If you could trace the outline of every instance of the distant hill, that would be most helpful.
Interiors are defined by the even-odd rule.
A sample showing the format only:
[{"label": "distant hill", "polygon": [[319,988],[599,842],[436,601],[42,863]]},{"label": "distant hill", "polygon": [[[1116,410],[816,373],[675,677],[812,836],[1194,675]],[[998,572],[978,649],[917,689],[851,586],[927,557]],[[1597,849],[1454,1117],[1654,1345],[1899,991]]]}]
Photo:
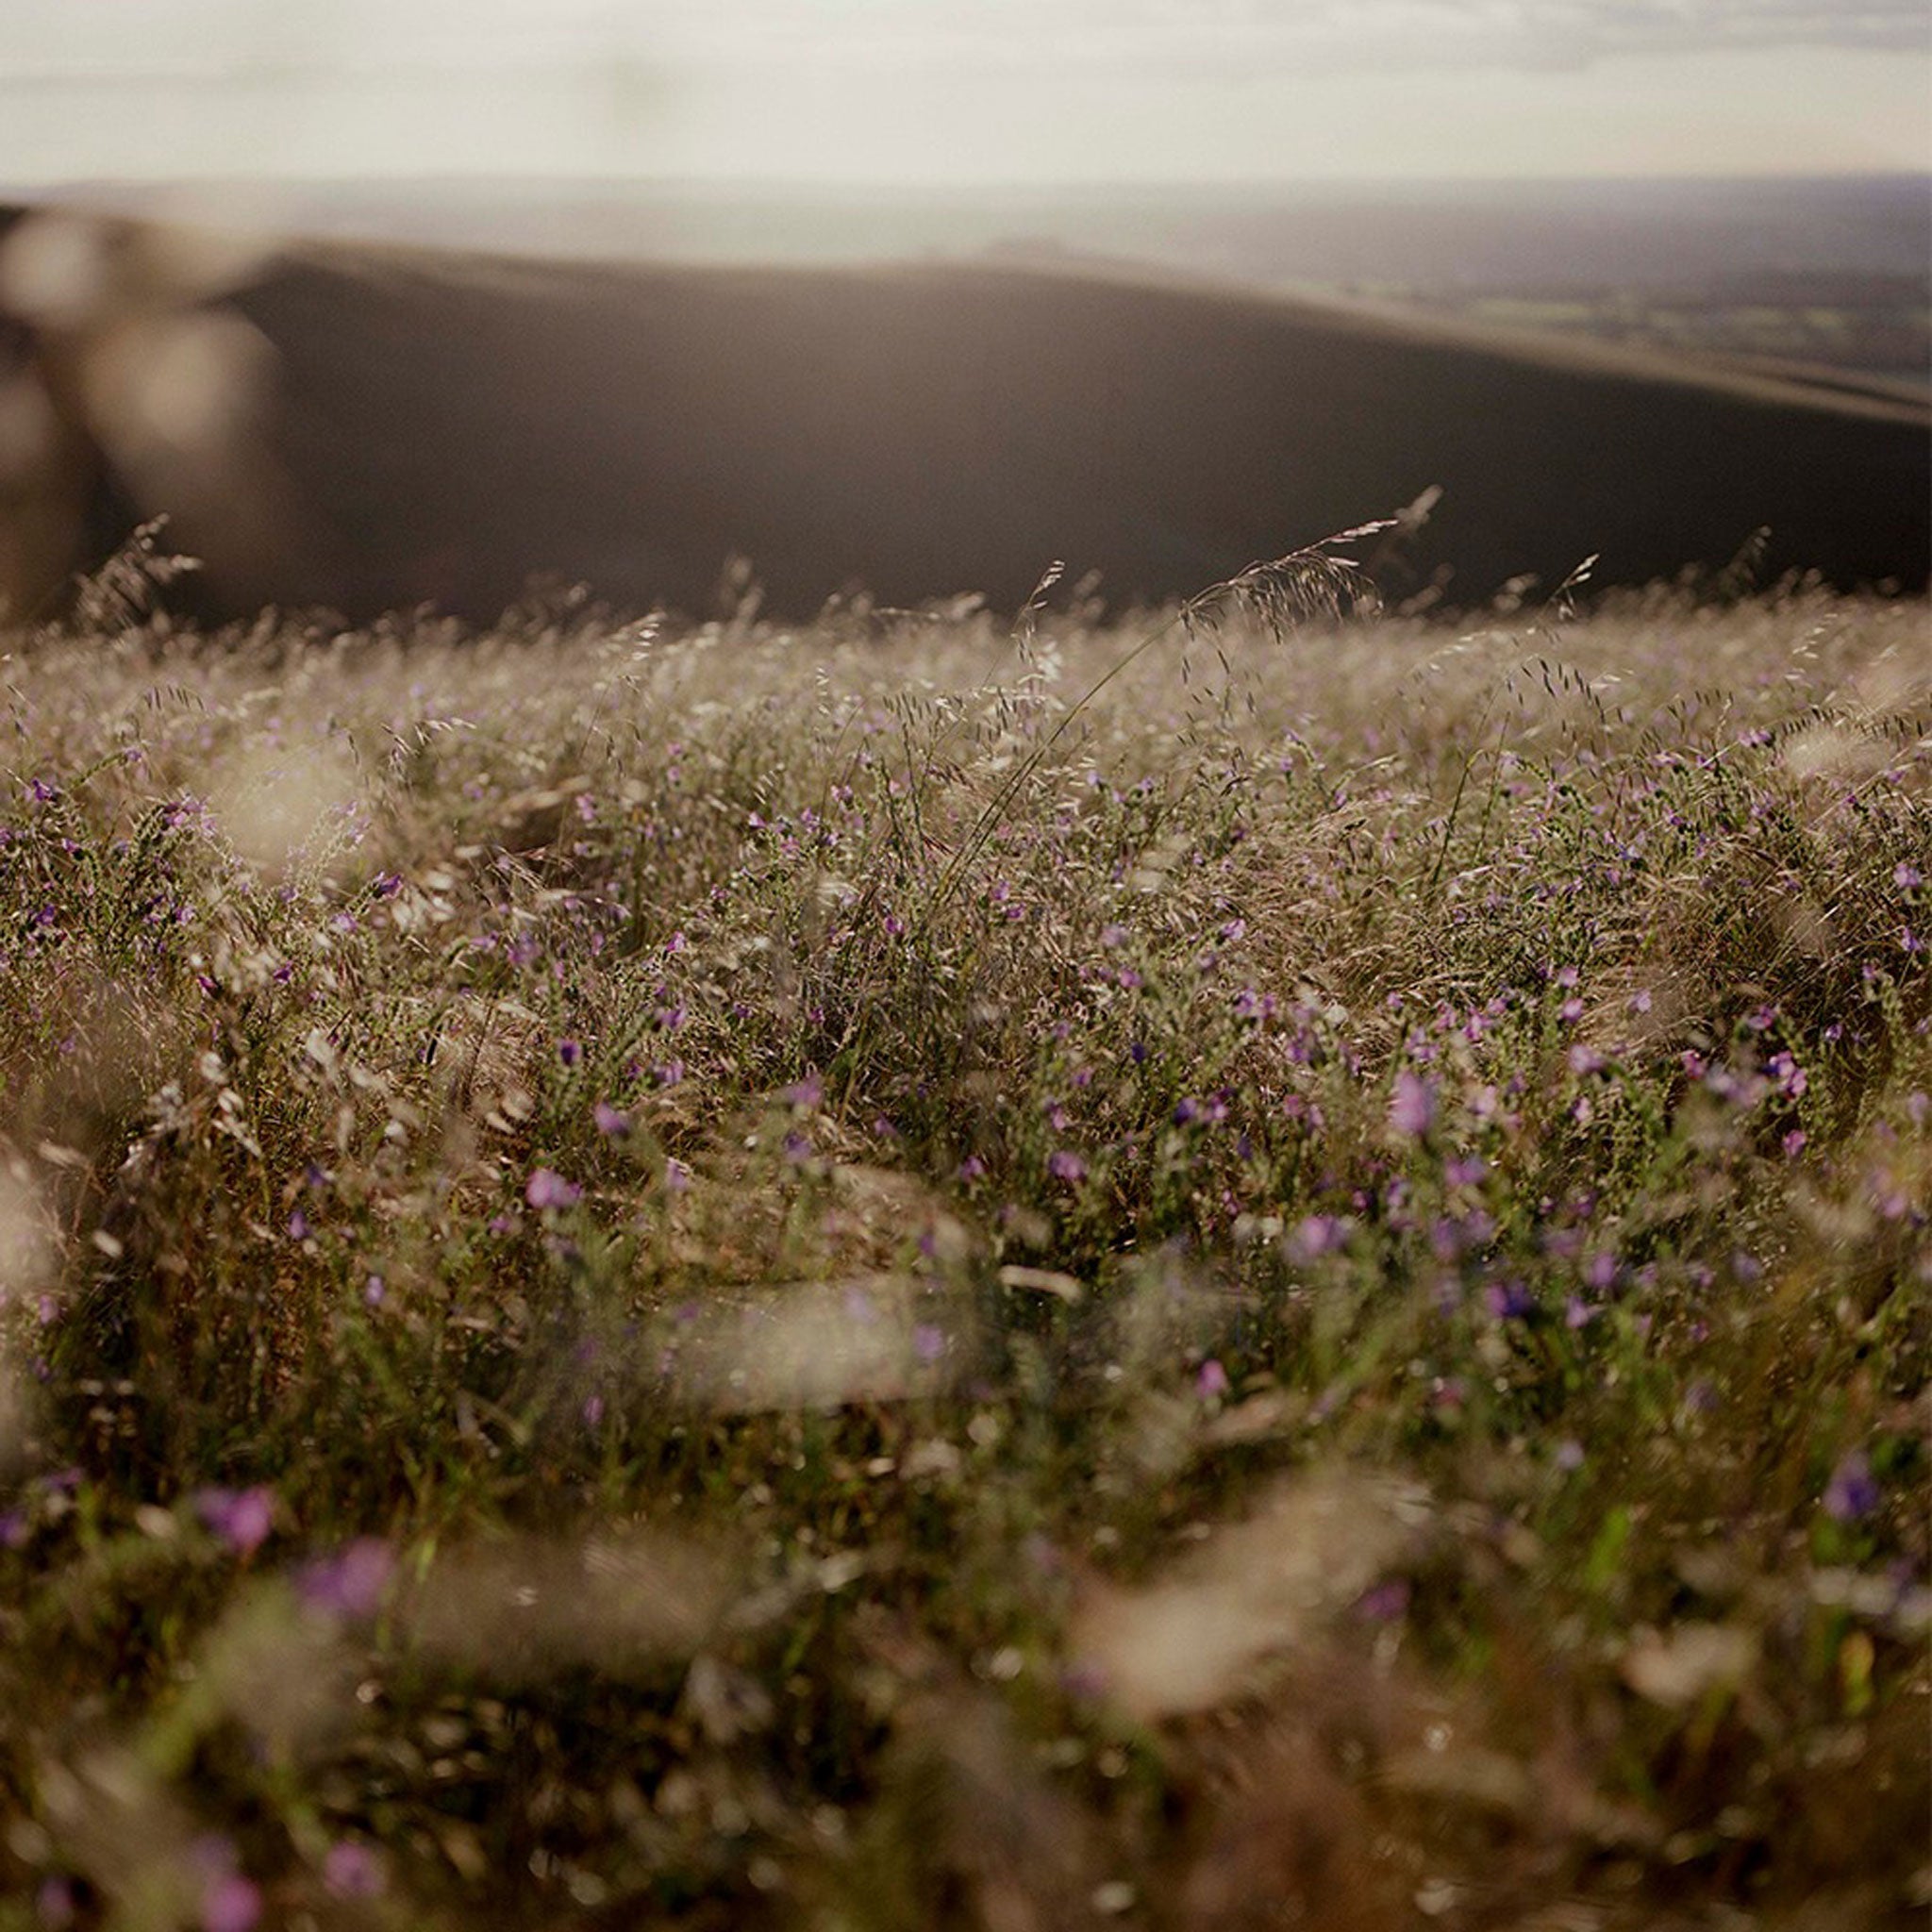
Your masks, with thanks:
[{"label": "distant hill", "polygon": [[[1758,525],[1771,526],[1770,568],[1814,568],[1841,584],[1927,581],[1932,441],[1924,406],[1774,378],[1724,377],[1653,358],[1076,262],[774,269],[554,264],[365,245],[286,249],[188,312],[188,327],[129,327],[125,299],[92,346],[85,329],[15,336],[15,356],[35,358],[95,460],[85,542],[98,551],[131,512],[174,511],[173,541],[206,558],[208,608],[238,613],[264,602],[325,605],[358,617],[425,600],[479,619],[493,616],[540,572],[585,581],[612,602],[706,608],[729,556],[749,558],[775,609],[803,613],[856,585],[900,604],[968,588],[1017,605],[1050,557],[1099,572],[1113,598],[1166,597],[1442,487],[1441,507],[1396,570],[1397,593],[1440,577],[1452,603],[1475,603],[1524,573],[1553,581],[1596,552],[1599,580],[1636,582],[1727,560]],[[241,353],[254,400],[223,414],[224,469],[198,466],[178,398],[209,365],[194,343]],[[116,394],[145,398],[133,440],[113,414]]]}]

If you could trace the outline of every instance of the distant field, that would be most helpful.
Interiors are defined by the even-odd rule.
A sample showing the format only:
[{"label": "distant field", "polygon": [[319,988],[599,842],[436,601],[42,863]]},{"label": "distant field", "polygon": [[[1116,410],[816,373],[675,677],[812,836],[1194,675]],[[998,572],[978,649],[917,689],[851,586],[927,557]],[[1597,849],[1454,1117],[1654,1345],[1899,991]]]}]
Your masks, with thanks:
[{"label": "distant field", "polygon": [[1922,397],[1932,380],[1932,311],[1923,277],[1789,272],[1777,275],[1687,278],[1674,287],[1590,287],[1390,290],[1387,295],[1415,303],[1427,311],[1574,335],[1837,385],[1848,392]]},{"label": "distant field", "polygon": [[[1451,626],[1343,614],[1358,546],[1314,549],[1124,630],[1055,586],[1011,635],[976,605],[619,624],[565,596],[477,636],[428,618],[339,634],[273,617],[214,638],[157,619],[166,569],[136,551],[87,587],[72,625],[0,634],[0,1928],[1060,1928],[1872,1932],[1921,1924],[1928,1897],[1928,1391],[1932,1332],[1932,673],[1925,606],[1796,590],[1738,602],[1636,592],[1582,617],[1536,602]],[[283,285],[291,314],[333,284],[317,267]]]},{"label": "distant field", "polygon": [[[1721,572],[1762,527],[1769,575],[1813,569],[1835,585],[1924,584],[1932,550],[1932,418],[1923,398],[1837,392],[1807,377],[1719,371],[1680,358],[1102,264],[924,263],[815,270],[548,263],[375,248],[309,246],[228,265],[206,241],[108,230],[95,314],[12,335],[14,363],[51,398],[61,460],[13,475],[14,528],[46,533],[13,567],[17,601],[36,608],[75,562],[105,555],[139,518],[172,513],[179,543],[204,558],[203,613],[240,618],[264,604],[328,607],[358,620],[426,601],[479,621],[496,617],[537,574],[582,583],[615,604],[707,613],[741,558],[774,613],[803,619],[860,588],[888,606],[975,590],[1010,612],[1055,556],[1117,608],[1179,594],[1312,535],[1388,514],[1440,490],[1432,516],[1374,560],[1388,594],[1477,609],[1516,578],[1554,585],[1592,554],[1599,584]],[[43,265],[96,244],[26,228]]]}]

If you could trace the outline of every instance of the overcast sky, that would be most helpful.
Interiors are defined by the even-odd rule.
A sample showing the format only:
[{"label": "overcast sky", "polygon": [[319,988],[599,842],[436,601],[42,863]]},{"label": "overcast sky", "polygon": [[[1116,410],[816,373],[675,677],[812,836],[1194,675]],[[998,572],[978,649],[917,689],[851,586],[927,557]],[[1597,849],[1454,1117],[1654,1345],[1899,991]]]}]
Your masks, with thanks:
[{"label": "overcast sky", "polygon": [[214,175],[285,177],[451,173],[631,174],[765,180],[926,182],[1312,178],[1346,176],[1819,173],[1932,168],[1932,18],[1919,0],[0,0],[0,182]]}]

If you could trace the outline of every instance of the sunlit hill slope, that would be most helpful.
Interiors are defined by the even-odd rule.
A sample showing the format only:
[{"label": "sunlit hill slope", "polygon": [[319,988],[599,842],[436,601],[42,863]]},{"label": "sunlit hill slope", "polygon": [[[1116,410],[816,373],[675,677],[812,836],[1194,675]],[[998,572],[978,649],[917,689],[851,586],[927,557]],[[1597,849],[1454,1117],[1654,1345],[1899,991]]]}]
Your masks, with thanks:
[{"label": "sunlit hill slope", "polygon": [[[805,612],[857,586],[901,604],[968,588],[1015,605],[1054,556],[1119,600],[1187,592],[1251,560],[1442,491],[1429,525],[1379,562],[1386,589],[1473,604],[1524,573],[1553,582],[1594,552],[1600,578],[1632,582],[1724,563],[1762,525],[1772,570],[1814,569],[1839,584],[1924,583],[1929,559],[1927,412],[1911,402],[1695,371],[1667,361],[1097,267],[903,265],[844,270],[568,266],[360,246],[291,247],[191,291],[159,271],[154,236],[128,226],[111,237],[96,313],[9,324],[11,359],[53,396],[63,432],[62,493],[14,478],[39,517],[12,569],[39,594],[147,514],[171,513],[174,543],[205,558],[208,612],[321,603],[357,616],[427,600],[478,618],[495,614],[538,573],[583,581],[615,603],[708,607],[728,557],[748,558],[775,609]],[[226,404],[183,411],[182,370],[233,372]]]}]

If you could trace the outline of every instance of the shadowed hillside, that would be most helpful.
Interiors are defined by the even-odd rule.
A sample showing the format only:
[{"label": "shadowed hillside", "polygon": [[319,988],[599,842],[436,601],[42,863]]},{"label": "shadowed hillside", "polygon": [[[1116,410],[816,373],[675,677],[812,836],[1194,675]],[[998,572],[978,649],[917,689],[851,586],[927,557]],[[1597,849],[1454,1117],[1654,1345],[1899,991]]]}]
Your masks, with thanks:
[{"label": "shadowed hillside", "polygon": [[[1641,581],[1729,559],[1756,527],[1771,526],[1770,568],[1814,568],[1842,585],[1927,577],[1928,435],[1923,408],[1774,381],[1718,380],[1656,361],[1173,281],[1005,266],[766,271],[549,266],[367,248],[314,248],[279,255],[202,311],[203,321],[245,320],[274,353],[250,358],[258,391],[245,450],[214,479],[179,447],[145,463],[105,461],[87,541],[98,553],[121,534],[127,508],[175,514],[171,541],[208,559],[206,593],[216,612],[318,602],[358,616],[425,600],[479,618],[502,609],[536,573],[580,579],[615,602],[708,606],[729,556],[750,558],[774,609],[808,613],[830,593],[860,585],[895,603],[973,588],[1008,607],[1022,600],[1050,556],[1100,573],[1110,597],[1168,596],[1442,486],[1436,516],[1389,572],[1398,595],[1439,578],[1452,603],[1476,602],[1522,573],[1555,580],[1595,552],[1600,580]],[[98,447],[100,384],[69,384]]]}]

